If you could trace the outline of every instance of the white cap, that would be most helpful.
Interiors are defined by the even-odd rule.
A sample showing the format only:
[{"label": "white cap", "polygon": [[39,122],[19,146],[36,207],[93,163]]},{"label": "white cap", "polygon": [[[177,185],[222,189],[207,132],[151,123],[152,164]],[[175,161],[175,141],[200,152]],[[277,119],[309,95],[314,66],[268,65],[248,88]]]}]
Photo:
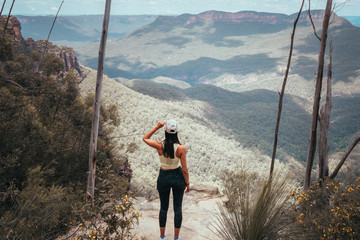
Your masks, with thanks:
[{"label": "white cap", "polygon": [[165,131],[170,134],[174,134],[178,132],[178,129],[176,121],[172,119],[168,120],[167,120],[165,124]]}]

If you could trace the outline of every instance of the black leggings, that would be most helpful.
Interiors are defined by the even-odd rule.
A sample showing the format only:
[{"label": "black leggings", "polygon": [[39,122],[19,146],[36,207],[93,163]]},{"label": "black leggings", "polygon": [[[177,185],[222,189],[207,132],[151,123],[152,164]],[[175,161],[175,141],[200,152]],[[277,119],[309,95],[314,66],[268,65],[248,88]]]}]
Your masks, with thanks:
[{"label": "black leggings", "polygon": [[173,193],[174,222],[175,228],[180,228],[182,221],[182,203],[185,187],[186,185],[185,180],[180,167],[173,170],[164,170],[160,169],[160,172],[157,181],[157,189],[159,193],[160,198],[160,202],[159,223],[160,227],[166,227],[167,213],[169,206],[170,189],[172,189]]}]

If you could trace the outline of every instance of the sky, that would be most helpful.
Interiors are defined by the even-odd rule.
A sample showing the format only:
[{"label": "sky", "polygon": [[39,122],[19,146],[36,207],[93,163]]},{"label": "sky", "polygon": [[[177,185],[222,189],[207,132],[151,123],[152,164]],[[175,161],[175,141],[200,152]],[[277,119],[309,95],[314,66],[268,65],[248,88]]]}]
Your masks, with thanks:
[{"label": "sky", "polygon": [[[197,14],[209,10],[214,10],[230,12],[235,12],[247,10],[262,12],[282,13],[289,15],[298,12],[301,5],[302,0],[112,0],[111,11],[111,15],[139,15],[143,14],[152,15],[179,15],[184,13]],[[63,0],[16,0],[13,8],[12,15],[55,15]],[[81,15],[104,14],[105,0],[64,0],[61,10],[59,15]],[[360,0],[333,0],[336,6],[335,12],[341,16],[360,16]],[[326,4],[326,0],[311,0],[311,9],[324,9]],[[5,6],[3,14],[7,14],[11,6],[12,0],[7,0]],[[305,3],[305,10],[308,9],[308,0]]]}]

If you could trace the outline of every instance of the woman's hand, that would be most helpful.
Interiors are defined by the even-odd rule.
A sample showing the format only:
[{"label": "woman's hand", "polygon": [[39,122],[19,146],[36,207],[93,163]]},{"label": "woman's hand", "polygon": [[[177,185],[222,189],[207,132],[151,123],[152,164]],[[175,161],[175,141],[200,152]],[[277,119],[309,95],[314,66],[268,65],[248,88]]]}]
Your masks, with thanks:
[{"label": "woman's hand", "polygon": [[185,189],[185,193],[188,193],[190,190],[190,184],[189,184],[187,185],[186,185]]},{"label": "woman's hand", "polygon": [[155,127],[158,129],[162,128],[164,126],[166,122],[158,122],[157,126]]}]

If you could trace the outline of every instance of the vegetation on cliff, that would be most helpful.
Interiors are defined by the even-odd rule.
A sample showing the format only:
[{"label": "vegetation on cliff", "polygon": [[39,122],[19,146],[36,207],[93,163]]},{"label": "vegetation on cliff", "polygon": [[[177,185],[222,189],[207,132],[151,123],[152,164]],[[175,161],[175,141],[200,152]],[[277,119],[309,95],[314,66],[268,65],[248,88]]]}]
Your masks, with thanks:
[{"label": "vegetation on cliff", "polygon": [[[10,34],[13,28],[5,32],[0,28],[0,33],[7,32],[0,40],[1,55],[0,68],[0,210],[0,235],[8,239],[48,239],[53,238],[84,221],[93,217],[96,212],[93,207],[102,206],[106,203],[119,204],[116,200],[125,195],[131,175],[123,173],[130,172],[126,158],[113,154],[111,141],[109,135],[113,126],[119,125],[119,114],[116,106],[111,104],[102,106],[98,144],[98,178],[103,183],[98,185],[97,192],[98,201],[96,206],[84,204],[88,166],[88,149],[90,138],[91,119],[93,108],[93,95],[89,94],[85,97],[81,97],[78,85],[80,79],[73,69],[64,73],[64,61],[54,54],[36,50],[23,46],[23,53],[14,52],[14,35]],[[103,214],[110,217],[115,215],[115,210]],[[108,227],[106,235],[118,230]]]}]

